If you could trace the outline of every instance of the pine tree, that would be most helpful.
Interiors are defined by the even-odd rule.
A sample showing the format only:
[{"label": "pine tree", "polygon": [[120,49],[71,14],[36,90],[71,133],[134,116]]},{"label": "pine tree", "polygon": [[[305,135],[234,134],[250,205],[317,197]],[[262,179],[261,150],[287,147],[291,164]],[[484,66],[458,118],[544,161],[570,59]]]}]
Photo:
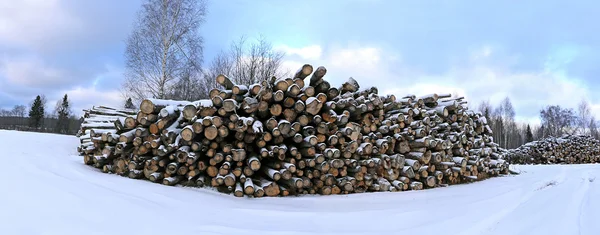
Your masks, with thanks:
[{"label": "pine tree", "polygon": [[529,124],[528,124],[526,129],[526,133],[525,140],[526,143],[534,141],[533,140],[533,134]]},{"label": "pine tree", "polygon": [[29,112],[29,115],[30,127],[36,128],[36,129],[40,127],[44,116],[45,111],[44,110],[44,106],[42,100],[42,99],[39,94],[34,100],[31,106],[31,108]]},{"label": "pine tree", "polygon": [[487,121],[490,122],[492,121],[490,110],[487,106],[484,110],[483,114]]},{"label": "pine tree", "polygon": [[133,103],[131,98],[128,98],[125,103],[124,106],[124,108],[129,109],[134,109],[136,108],[134,104]]},{"label": "pine tree", "polygon": [[62,100],[58,100],[56,108],[56,112],[58,116],[58,121],[56,127],[56,131],[60,133],[67,133],[69,128],[70,123],[70,119],[69,119],[71,115],[70,102],[69,102],[67,94],[65,94]]}]

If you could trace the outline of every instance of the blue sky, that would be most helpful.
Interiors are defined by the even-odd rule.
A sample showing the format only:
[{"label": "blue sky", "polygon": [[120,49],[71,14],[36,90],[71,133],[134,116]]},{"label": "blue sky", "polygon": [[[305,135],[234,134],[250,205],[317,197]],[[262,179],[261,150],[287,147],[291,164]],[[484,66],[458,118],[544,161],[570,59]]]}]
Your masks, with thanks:
[{"label": "blue sky", "polygon": [[[242,35],[254,37],[261,33],[279,49],[287,52],[285,66],[292,70],[304,63],[327,66],[329,79],[336,85],[352,76],[365,86],[377,85],[381,92],[398,94],[457,93],[466,96],[473,105],[487,99],[495,104],[508,95],[515,106],[519,120],[537,122],[539,108],[550,103],[574,108],[581,99],[590,100],[595,115],[600,115],[600,95],[595,92],[600,86],[599,72],[600,42],[600,1],[579,1],[575,4],[568,1],[460,1],[334,0],[321,2],[316,0],[292,1],[268,0],[259,1],[241,0],[211,0],[208,6],[209,13],[201,31],[205,39],[205,65],[220,50]],[[48,97],[50,106],[65,93],[71,96],[77,110],[93,105],[122,103],[118,90],[122,80],[124,43],[142,0],[117,1],[39,0],[0,3],[0,108],[29,103],[40,92]]]}]

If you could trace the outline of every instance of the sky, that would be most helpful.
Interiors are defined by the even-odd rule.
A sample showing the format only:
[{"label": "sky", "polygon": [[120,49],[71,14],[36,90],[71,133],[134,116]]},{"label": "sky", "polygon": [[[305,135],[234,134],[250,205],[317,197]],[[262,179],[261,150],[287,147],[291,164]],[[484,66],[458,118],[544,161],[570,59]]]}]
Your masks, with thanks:
[{"label": "sky", "polygon": [[[542,0],[520,1],[464,1],[452,0],[430,1],[378,0],[292,0],[288,1],[274,0],[210,0],[208,4],[208,15],[200,30],[205,40],[204,64],[208,64],[216,53],[241,36],[253,38],[262,35],[274,45],[275,49],[286,51],[284,67],[294,71],[305,63],[328,68],[327,79],[336,87],[352,76],[363,86],[377,86],[381,94],[403,96],[408,94],[455,93],[466,97],[473,107],[486,100],[496,106],[505,96],[510,98],[515,108],[517,121],[539,123],[539,110],[547,105],[558,105],[576,109],[579,102],[584,99],[591,103],[593,114],[600,117],[600,80],[600,30],[600,1],[560,1]],[[10,108],[17,104],[28,104],[39,94],[45,95],[51,108],[64,94],[68,94],[76,112],[94,105],[122,105],[123,99],[119,90],[123,79],[125,42],[143,0],[106,0],[102,1],[80,0],[31,0],[13,1],[1,0],[0,5],[0,108]]]}]

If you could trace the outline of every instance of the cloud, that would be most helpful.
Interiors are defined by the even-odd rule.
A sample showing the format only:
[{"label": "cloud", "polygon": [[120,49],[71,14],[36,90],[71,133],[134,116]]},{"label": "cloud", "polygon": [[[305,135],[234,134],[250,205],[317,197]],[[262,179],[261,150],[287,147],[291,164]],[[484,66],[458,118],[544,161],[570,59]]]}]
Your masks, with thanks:
[{"label": "cloud", "polygon": [[[122,107],[124,103],[124,100],[119,92],[115,90],[111,91],[100,91],[93,88],[76,87],[65,92],[69,97],[71,101],[73,108],[74,113],[79,114],[83,114],[82,109],[88,109],[93,106],[97,106],[102,105],[112,107]],[[54,105],[54,103],[51,104]]]},{"label": "cloud", "polygon": [[33,56],[21,56],[23,57],[5,58],[0,60],[0,108],[9,108],[17,104],[29,104],[34,97],[41,94],[45,95],[48,100],[48,108],[52,111],[56,102],[65,94],[69,95],[76,113],[78,114],[84,108],[88,108],[94,105],[113,105],[120,106],[122,98],[119,88],[122,75],[122,70],[118,67],[108,64],[99,67],[96,75],[91,76],[86,79],[79,79],[78,72],[69,71],[65,69],[54,67],[43,61],[41,58]]},{"label": "cloud", "polygon": [[[501,48],[496,48],[490,45],[484,45],[478,48],[463,51],[462,56],[458,55],[450,68],[440,73],[419,70],[404,63],[400,53],[381,46],[365,45],[353,45],[347,46],[333,45],[320,48],[324,53],[318,57],[300,57],[293,53],[287,57],[283,66],[295,72],[302,64],[308,63],[314,66],[325,66],[328,70],[326,77],[333,85],[338,86],[349,77],[355,78],[362,87],[375,86],[379,88],[380,94],[394,94],[398,96],[413,94],[418,96],[433,93],[443,93],[456,94],[466,97],[472,107],[476,107],[481,102],[487,100],[497,106],[503,98],[509,97],[516,109],[518,121],[539,123],[539,110],[546,105],[555,104],[570,108],[576,108],[577,104],[583,99],[591,100],[592,95],[584,83],[576,77],[571,77],[563,70],[568,64],[571,57],[559,59],[555,56],[548,56],[546,66],[539,70],[519,70],[512,68],[518,63],[519,57],[503,52]],[[592,109],[596,115],[600,115],[600,104],[592,104]],[[303,48],[288,48],[290,52],[303,51]],[[311,45],[306,47],[315,48],[319,46]]]},{"label": "cloud", "polygon": [[56,0],[23,0],[21,1],[4,1],[0,2],[0,44],[6,44],[31,49],[31,47],[38,49],[42,49],[50,41],[58,41],[66,35],[71,35],[82,29],[82,25],[79,20],[67,11],[62,1]]},{"label": "cloud", "polygon": [[72,79],[70,74],[64,70],[58,69],[48,65],[38,57],[28,56],[24,56],[22,57],[5,58],[0,61],[0,76],[6,78],[8,85],[23,86],[33,88],[58,87],[63,86]]},{"label": "cloud", "polygon": [[317,45],[315,45],[299,48],[293,48],[289,46],[285,45],[279,45],[274,47],[274,50],[283,51],[287,53],[289,55],[297,55],[304,59],[318,59],[321,57],[322,53],[321,47]]},{"label": "cloud", "polygon": [[44,94],[47,98],[49,107],[53,110],[55,101],[61,98],[66,93],[73,93],[72,101],[78,110],[83,109],[78,103],[85,104],[106,105],[121,97],[117,90],[121,84],[123,71],[123,59],[124,43],[136,10],[140,7],[139,0],[128,1],[124,2],[113,0],[90,2],[74,0],[24,0],[15,2],[0,1],[0,108],[9,108],[16,104],[29,104],[37,94]]},{"label": "cloud", "polygon": [[[408,94],[423,94],[435,92],[456,93],[466,96],[474,107],[480,101],[489,99],[494,105],[506,96],[511,98],[521,120],[535,120],[542,105],[551,104],[573,107],[583,98],[590,100],[593,112],[600,115],[600,97],[593,92],[600,88],[598,61],[600,57],[600,34],[595,27],[585,27],[598,18],[596,11],[598,3],[590,1],[585,4],[573,4],[535,0],[516,10],[511,3],[452,2],[448,4],[396,1],[374,1],[357,0],[343,6],[334,1],[302,5],[286,1],[260,2],[249,4],[242,2],[216,1],[210,2],[207,22],[200,29],[205,37],[205,58],[207,62],[221,49],[226,48],[231,40],[240,36],[261,34],[280,43],[274,48],[288,52],[283,66],[293,72],[306,63],[328,67],[327,79],[337,87],[350,76],[356,78],[362,86],[378,86],[381,93]],[[141,0],[122,1],[38,0],[0,1],[0,107],[29,103],[37,94],[45,94],[50,100],[57,100],[65,93],[72,91],[83,95],[86,91],[98,99],[96,104],[113,100],[103,94],[113,95],[122,82],[125,42]],[[87,105],[94,101],[81,97]],[[259,10],[270,14],[255,14]],[[237,16],[223,18],[223,14]],[[325,14],[329,20],[323,22]],[[527,8],[538,9],[533,12]]]}]

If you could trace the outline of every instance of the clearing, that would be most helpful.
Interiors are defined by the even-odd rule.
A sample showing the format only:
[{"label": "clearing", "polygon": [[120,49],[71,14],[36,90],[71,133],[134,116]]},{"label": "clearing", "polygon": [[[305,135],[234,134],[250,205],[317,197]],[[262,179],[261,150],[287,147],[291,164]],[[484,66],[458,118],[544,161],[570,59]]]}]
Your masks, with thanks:
[{"label": "clearing", "polygon": [[522,171],[522,175],[495,178],[475,183],[421,191],[324,196],[310,196],[279,198],[238,198],[206,189],[173,187],[103,173],[82,163],[82,157],[77,155],[78,138],[70,136],[0,130],[0,160],[6,164],[0,172],[0,230],[2,234],[87,234],[131,235],[136,234],[275,234],[279,235],[304,234],[487,234],[510,235],[523,234],[531,235],[540,234],[598,234],[600,224],[596,221],[600,213],[600,165],[511,166],[515,171]]}]

